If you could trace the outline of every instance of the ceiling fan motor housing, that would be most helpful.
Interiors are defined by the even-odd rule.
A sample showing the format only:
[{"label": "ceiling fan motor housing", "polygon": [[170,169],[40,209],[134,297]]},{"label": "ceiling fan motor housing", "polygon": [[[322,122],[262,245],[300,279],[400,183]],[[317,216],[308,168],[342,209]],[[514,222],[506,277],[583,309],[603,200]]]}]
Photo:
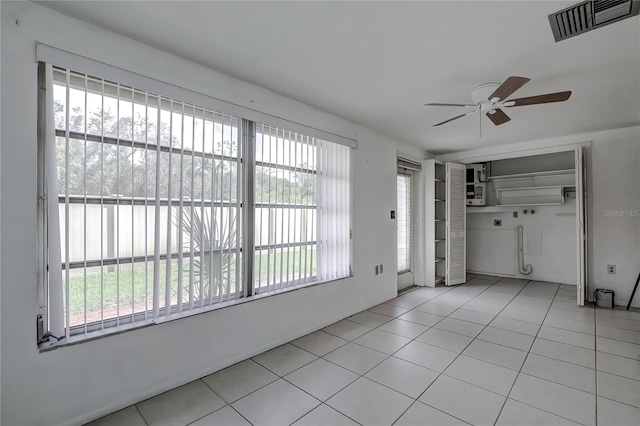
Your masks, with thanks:
[{"label": "ceiling fan motor housing", "polygon": [[489,96],[502,84],[498,83],[485,83],[474,88],[471,94],[471,98],[474,104],[478,105],[489,102]]}]

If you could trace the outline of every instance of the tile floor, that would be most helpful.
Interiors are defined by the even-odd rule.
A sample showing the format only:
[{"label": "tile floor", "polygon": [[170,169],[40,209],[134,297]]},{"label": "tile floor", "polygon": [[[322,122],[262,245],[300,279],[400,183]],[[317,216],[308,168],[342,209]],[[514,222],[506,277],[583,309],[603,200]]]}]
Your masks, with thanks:
[{"label": "tile floor", "polygon": [[636,426],[640,424],[640,312],[576,306],[575,287],[551,283],[471,275],[467,283],[457,287],[419,288],[303,337],[208,376],[97,420],[96,425],[326,425],[446,425],[463,424],[486,425],[595,425]]}]

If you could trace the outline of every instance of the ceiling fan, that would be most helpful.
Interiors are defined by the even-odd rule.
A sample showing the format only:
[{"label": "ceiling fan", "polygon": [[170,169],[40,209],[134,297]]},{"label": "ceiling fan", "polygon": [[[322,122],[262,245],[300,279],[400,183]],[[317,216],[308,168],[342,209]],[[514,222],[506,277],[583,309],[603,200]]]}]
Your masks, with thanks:
[{"label": "ceiling fan", "polygon": [[558,102],[562,102],[568,100],[572,92],[568,91],[547,94],[509,100],[507,98],[527,83],[531,79],[523,77],[511,76],[501,84],[499,83],[488,83],[478,86],[472,90],[471,97],[473,104],[431,103],[424,104],[427,106],[444,106],[474,108],[474,110],[451,118],[433,125],[433,127],[440,126],[463,117],[477,112],[484,113],[496,125],[501,125],[511,120],[509,116],[503,111],[503,108]]}]

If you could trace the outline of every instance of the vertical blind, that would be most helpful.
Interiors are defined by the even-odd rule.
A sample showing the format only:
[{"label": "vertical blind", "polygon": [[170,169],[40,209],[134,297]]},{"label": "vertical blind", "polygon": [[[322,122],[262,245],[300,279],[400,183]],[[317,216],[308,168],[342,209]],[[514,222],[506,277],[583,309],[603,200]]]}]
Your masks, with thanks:
[{"label": "vertical blind", "polygon": [[317,199],[318,229],[318,273],[320,281],[340,278],[350,274],[350,185],[350,155],[351,151],[348,147],[322,140],[317,140],[317,163],[318,195]]},{"label": "vertical blind", "polygon": [[[59,303],[50,303],[49,319],[64,317],[63,326],[67,337],[73,327],[82,326],[82,331],[167,316],[237,297],[241,291],[239,230],[241,225],[241,197],[242,155],[237,118],[68,70],[47,66],[51,81],[54,129],[46,147],[55,147],[55,175],[48,178],[49,248],[50,262],[60,257],[61,275],[50,273],[49,288]],[[60,288],[64,297],[56,296]]]},{"label": "vertical blind", "polygon": [[254,273],[256,293],[264,293],[312,281],[316,276],[316,252],[317,194],[316,139],[262,124],[256,124],[256,135],[255,236],[255,260]]},{"label": "vertical blind", "polygon": [[397,262],[398,273],[409,271],[411,268],[411,181],[411,175],[404,173],[398,173],[397,178],[397,254],[398,257]]},{"label": "vertical blind", "polygon": [[255,244],[255,263],[254,267],[255,289],[257,293],[264,293],[294,286],[316,280],[322,281],[349,276],[350,222],[350,148],[323,140],[262,124],[256,124]]},{"label": "vertical blind", "polygon": [[[128,324],[142,323],[191,314],[196,310],[252,294],[266,294],[309,283],[347,277],[350,273],[350,147],[253,121],[253,138],[244,137],[241,130],[247,120],[42,62],[41,85],[46,91],[45,137],[41,138],[45,175],[45,253],[48,275],[42,288],[48,329],[55,336],[69,337]],[[253,245],[247,248],[243,235],[246,229],[253,230]],[[250,198],[253,215],[242,214]],[[245,272],[245,255],[254,266]],[[249,148],[254,155],[242,155]],[[246,187],[254,196],[247,198]]]}]

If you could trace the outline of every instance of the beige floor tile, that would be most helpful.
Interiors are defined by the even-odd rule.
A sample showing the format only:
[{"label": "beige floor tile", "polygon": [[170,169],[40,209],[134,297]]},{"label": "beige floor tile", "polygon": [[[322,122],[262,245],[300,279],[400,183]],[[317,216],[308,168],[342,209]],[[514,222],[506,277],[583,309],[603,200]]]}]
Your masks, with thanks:
[{"label": "beige floor tile", "polygon": [[225,405],[225,402],[213,391],[200,380],[198,380],[190,383],[141,402],[136,405],[147,424],[156,426],[163,425],[171,426],[186,425],[207,415],[217,410]]}]

